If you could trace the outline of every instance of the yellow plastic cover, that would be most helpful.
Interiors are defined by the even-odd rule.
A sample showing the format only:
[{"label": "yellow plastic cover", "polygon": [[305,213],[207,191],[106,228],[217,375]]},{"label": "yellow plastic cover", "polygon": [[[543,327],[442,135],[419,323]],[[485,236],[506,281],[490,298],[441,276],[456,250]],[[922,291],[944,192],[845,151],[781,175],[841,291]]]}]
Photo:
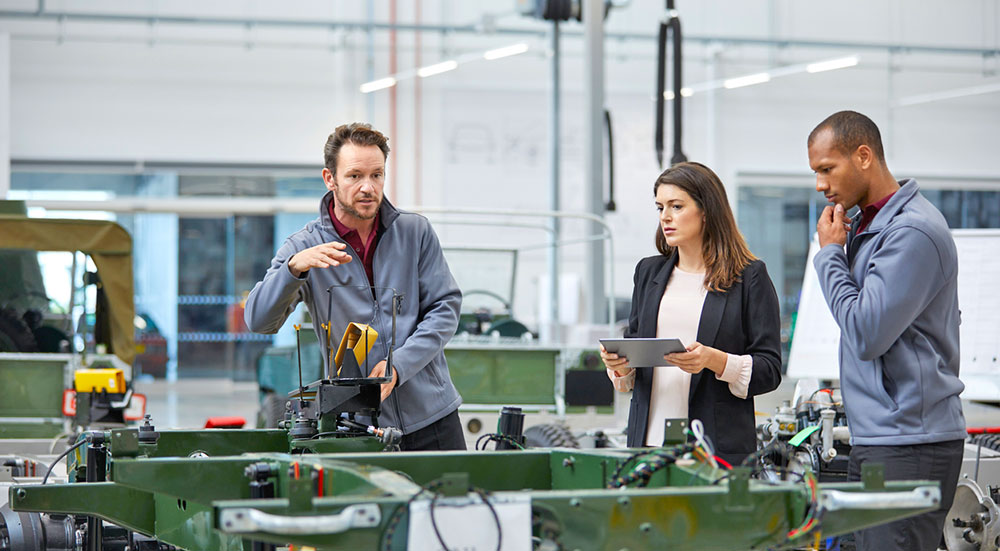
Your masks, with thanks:
[{"label": "yellow plastic cover", "polygon": [[105,391],[109,393],[117,393],[121,394],[126,392],[126,384],[123,370],[116,368],[98,368],[96,369],[85,369],[76,371],[74,375],[75,390],[78,392],[98,392]]},{"label": "yellow plastic cover", "polygon": [[[349,348],[353,350],[355,358],[359,366],[363,365],[364,360],[374,345],[378,335],[377,331],[368,325],[351,322],[345,331],[335,356],[334,363],[337,367],[339,373],[346,350]],[[362,373],[362,376],[367,376],[367,373]]]}]

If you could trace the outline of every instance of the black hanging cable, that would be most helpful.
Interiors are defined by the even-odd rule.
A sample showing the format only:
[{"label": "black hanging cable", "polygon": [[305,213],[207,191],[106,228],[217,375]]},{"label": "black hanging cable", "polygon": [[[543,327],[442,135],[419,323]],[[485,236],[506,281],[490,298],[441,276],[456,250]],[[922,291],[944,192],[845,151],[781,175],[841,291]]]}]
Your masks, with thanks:
[{"label": "black hanging cable", "polygon": [[604,118],[607,138],[608,156],[608,200],[605,205],[605,211],[616,211],[616,204],[614,198],[614,160],[613,137],[613,132],[610,111],[606,109],[604,111]]},{"label": "black hanging cable", "polygon": [[666,0],[666,14],[660,24],[658,39],[657,85],[654,141],[658,165],[663,169],[664,133],[663,119],[665,114],[666,73],[667,57],[666,48],[669,33],[671,39],[673,63],[672,71],[673,105],[673,152],[670,162],[674,164],[686,161],[687,158],[682,149],[682,38],[680,21],[674,6],[674,0]]},{"label": "black hanging cable", "polygon": [[671,159],[671,165],[687,161],[687,157],[682,150],[682,103],[683,99],[682,90],[682,37],[680,20],[674,7],[674,0],[667,0],[667,8],[670,13],[670,20],[673,48],[673,89],[674,93],[673,106],[673,125],[674,129],[673,144],[673,155]]},{"label": "black hanging cable", "polygon": [[57,464],[70,453],[87,443],[87,439],[83,438],[65,451],[59,456],[55,459],[49,467],[43,479],[42,484],[46,484],[47,480],[55,466]]},{"label": "black hanging cable", "polygon": [[666,20],[661,20],[658,38],[658,47],[655,107],[655,121],[654,142],[657,161],[658,166],[663,169],[664,134],[663,121],[664,117],[665,99],[665,78],[666,48],[668,24]]}]

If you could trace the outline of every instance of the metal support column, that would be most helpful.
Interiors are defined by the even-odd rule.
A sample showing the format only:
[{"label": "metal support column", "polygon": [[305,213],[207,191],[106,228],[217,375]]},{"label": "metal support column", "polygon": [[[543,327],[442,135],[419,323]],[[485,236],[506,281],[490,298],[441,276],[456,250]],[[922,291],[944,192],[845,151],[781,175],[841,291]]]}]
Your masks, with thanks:
[{"label": "metal support column", "polygon": [[[552,34],[551,38],[552,56],[551,68],[552,72],[552,84],[550,112],[550,167],[551,171],[550,192],[550,211],[560,211],[560,95],[561,91],[560,70],[560,39],[559,20],[554,20],[552,24]],[[553,339],[558,337],[559,319],[559,269],[558,246],[560,239],[560,220],[556,217],[552,217],[549,222],[550,232],[550,246],[548,250],[549,303],[548,310],[550,332],[548,336]]]},{"label": "metal support column", "polygon": [[[603,184],[604,58],[604,31],[603,26],[604,0],[583,0],[585,91],[585,111],[587,146],[585,150],[585,212],[604,217]],[[603,323],[607,321],[608,310],[604,279],[605,263],[614,261],[605,257],[602,243],[594,242],[586,246],[584,258],[585,266],[583,271],[589,321],[593,323]],[[586,234],[598,234],[602,230],[596,223],[590,222]]]}]

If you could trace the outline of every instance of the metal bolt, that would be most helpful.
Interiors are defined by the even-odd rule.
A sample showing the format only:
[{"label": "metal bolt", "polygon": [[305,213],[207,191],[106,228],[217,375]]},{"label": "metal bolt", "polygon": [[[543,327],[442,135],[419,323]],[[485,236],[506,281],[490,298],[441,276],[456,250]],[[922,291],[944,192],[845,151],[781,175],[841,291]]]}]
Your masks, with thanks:
[{"label": "metal bolt", "polygon": [[626,497],[620,497],[618,500],[619,505],[624,506],[629,506],[630,504],[630,498]]},{"label": "metal bolt", "polygon": [[581,501],[577,498],[574,498],[570,499],[569,504],[572,507],[580,507],[581,505]]},{"label": "metal bolt", "polygon": [[19,488],[16,493],[17,493],[17,497],[22,499],[26,497],[26,492],[23,488]]},{"label": "metal bolt", "polygon": [[573,467],[575,463],[575,459],[571,456],[564,459],[562,463],[563,467]]},{"label": "metal bolt", "polygon": [[639,529],[642,532],[647,533],[651,531],[652,529],[652,524],[648,522],[643,522],[645,523],[640,524]]}]

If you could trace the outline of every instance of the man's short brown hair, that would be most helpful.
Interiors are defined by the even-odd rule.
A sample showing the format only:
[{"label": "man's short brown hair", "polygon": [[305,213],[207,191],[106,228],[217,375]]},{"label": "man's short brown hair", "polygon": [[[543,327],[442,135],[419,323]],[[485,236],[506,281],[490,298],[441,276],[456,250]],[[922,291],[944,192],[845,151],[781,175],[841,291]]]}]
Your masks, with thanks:
[{"label": "man's short brown hair", "polygon": [[810,134],[807,141],[807,146],[812,144],[816,136],[824,129],[830,129],[833,134],[834,147],[846,155],[852,155],[860,145],[867,145],[873,152],[877,160],[884,164],[885,160],[883,147],[879,130],[877,126],[869,117],[854,111],[845,110],[833,114],[817,125]]},{"label": "man's short brown hair", "polygon": [[324,147],[324,162],[327,169],[336,174],[336,170],[339,151],[344,144],[352,143],[358,146],[378,146],[387,160],[390,149],[388,145],[388,139],[379,131],[372,129],[370,124],[356,122],[338,127],[329,136]]}]

